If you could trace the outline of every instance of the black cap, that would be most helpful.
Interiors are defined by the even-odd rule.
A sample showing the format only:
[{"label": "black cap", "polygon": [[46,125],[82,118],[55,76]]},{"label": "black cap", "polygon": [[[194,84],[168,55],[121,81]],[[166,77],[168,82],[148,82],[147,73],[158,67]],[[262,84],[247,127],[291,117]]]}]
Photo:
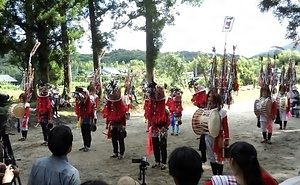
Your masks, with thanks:
[{"label": "black cap", "polygon": [[1,128],[6,125],[6,124],[8,117],[7,111],[4,107],[0,107],[0,128]]}]

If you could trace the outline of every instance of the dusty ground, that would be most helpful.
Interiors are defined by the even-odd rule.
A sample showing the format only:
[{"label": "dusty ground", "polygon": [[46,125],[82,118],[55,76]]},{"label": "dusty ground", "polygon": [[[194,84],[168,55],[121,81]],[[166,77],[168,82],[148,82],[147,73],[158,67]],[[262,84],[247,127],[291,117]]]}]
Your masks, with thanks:
[{"label": "dusty ground", "polygon": [[[106,139],[106,136],[101,132],[105,132],[104,119],[99,119],[98,124],[98,130],[92,134],[92,146],[89,152],[78,151],[82,146],[82,139],[80,130],[76,128],[76,123],[74,115],[61,110],[62,117],[56,120],[62,124],[66,124],[72,128],[74,136],[74,144],[72,152],[68,155],[69,161],[72,164],[79,170],[82,181],[93,179],[102,179],[106,181],[111,185],[115,185],[120,177],[127,175],[132,177],[137,180],[139,172],[139,164],[132,163],[131,159],[146,156],[146,147],[145,147],[147,135],[143,117],[141,112],[132,115],[127,124],[127,128],[128,136],[125,141],[126,147],[125,157],[121,160],[108,158],[112,153],[112,147],[111,140]],[[261,137],[261,132],[256,126],[256,120],[252,109],[254,100],[258,97],[258,90],[239,91],[239,95],[234,97],[235,101],[228,111],[230,130],[231,143],[239,140],[243,140],[252,143],[257,149],[261,165],[263,166],[280,182],[287,178],[294,176],[300,171],[300,146],[299,142],[300,134],[300,118],[290,118],[288,125],[287,130],[278,130],[278,125],[274,125],[273,144],[269,145],[260,143]],[[41,146],[42,140],[41,128],[31,126],[28,135],[28,139],[23,142],[18,141],[21,135],[14,130],[11,131],[17,135],[10,136],[11,143],[18,163],[23,184],[27,184],[27,180],[32,165],[35,159],[41,157],[51,155],[47,147]],[[195,107],[184,105],[183,121],[180,136],[170,136],[168,140],[168,152],[170,152],[176,147],[185,145],[198,149],[199,140],[197,138],[198,136],[193,133],[191,125],[191,118],[196,109]],[[167,170],[163,171],[159,169],[151,169],[149,166],[146,172],[146,183],[150,185],[156,185],[163,184],[170,185],[174,183]],[[200,184],[211,176],[210,166],[206,163],[204,166],[205,171]],[[230,174],[231,172],[226,162],[225,165],[224,174]],[[154,156],[147,156],[148,162],[153,165],[154,160]],[[36,124],[33,117],[30,124]]]}]

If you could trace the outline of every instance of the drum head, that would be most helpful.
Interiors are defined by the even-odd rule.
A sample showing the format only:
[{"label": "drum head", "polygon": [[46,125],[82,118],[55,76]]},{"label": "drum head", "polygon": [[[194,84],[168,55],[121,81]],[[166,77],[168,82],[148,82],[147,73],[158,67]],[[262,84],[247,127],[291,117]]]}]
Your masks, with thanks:
[{"label": "drum head", "polygon": [[11,112],[12,116],[17,118],[21,118],[23,117],[25,113],[25,109],[22,103],[18,103],[20,104],[13,104],[11,108]]},{"label": "drum head", "polygon": [[219,113],[217,109],[213,109],[210,113],[209,117],[208,128],[209,132],[212,137],[217,137],[219,134],[221,127],[221,118]]},{"label": "drum head", "polygon": [[193,113],[192,122],[192,130],[193,130],[195,134],[200,135],[203,133],[202,129],[200,127],[200,118],[202,115],[204,111],[204,109],[199,108],[201,109],[196,110],[194,114]]}]

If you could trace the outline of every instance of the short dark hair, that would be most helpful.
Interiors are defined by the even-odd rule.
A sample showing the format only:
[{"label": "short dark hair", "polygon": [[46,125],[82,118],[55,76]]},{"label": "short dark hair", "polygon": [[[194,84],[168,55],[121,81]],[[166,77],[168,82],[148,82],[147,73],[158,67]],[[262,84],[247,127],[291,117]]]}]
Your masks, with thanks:
[{"label": "short dark hair", "polygon": [[55,126],[49,133],[48,138],[48,147],[50,151],[51,151],[53,155],[58,156],[66,155],[69,151],[69,150],[72,145],[73,139],[73,135],[71,130],[68,126],[62,125],[57,125],[59,126]]},{"label": "short dark hair", "polygon": [[197,185],[200,179],[203,172],[202,164],[202,160],[201,157],[197,151],[191,147],[183,146],[184,147],[179,147],[173,150],[170,155],[168,161],[169,173],[179,184],[180,185]]},{"label": "short dark hair", "polygon": [[87,181],[83,183],[80,184],[82,185],[108,185],[105,181],[101,180],[91,180]]}]

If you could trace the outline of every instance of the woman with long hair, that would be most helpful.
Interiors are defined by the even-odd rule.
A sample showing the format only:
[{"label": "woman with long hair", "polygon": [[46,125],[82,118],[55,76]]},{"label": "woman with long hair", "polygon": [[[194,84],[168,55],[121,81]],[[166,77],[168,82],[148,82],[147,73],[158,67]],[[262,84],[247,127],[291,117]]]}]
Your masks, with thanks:
[{"label": "woman with long hair", "polygon": [[233,174],[233,176],[218,176],[220,175],[213,176],[210,180],[205,183],[205,185],[215,185],[220,184],[227,185],[231,184],[232,185],[236,184],[241,185],[278,185],[278,183],[259,163],[257,156],[257,152],[253,145],[243,141],[239,141],[232,144],[229,148],[228,158],[229,164]]}]

